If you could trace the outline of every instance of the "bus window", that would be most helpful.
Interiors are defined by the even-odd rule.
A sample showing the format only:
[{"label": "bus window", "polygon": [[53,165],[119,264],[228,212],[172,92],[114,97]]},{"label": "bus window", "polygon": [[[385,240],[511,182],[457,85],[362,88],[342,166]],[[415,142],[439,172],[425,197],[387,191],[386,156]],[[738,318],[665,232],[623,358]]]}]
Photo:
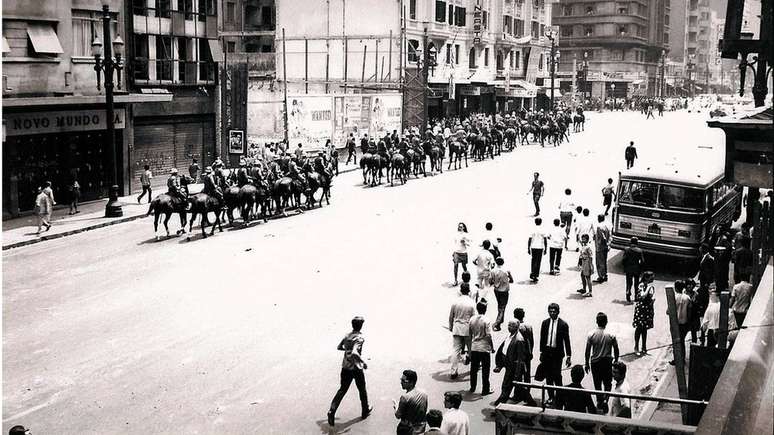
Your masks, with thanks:
[{"label": "bus window", "polygon": [[701,211],[705,209],[704,198],[704,190],[683,187],[666,185],[661,185],[659,197],[659,207],[661,208],[682,210]]},{"label": "bus window", "polygon": [[624,203],[630,203],[650,207],[654,207],[656,203],[658,189],[658,185],[651,183],[632,181],[623,181],[621,184],[619,202]]}]

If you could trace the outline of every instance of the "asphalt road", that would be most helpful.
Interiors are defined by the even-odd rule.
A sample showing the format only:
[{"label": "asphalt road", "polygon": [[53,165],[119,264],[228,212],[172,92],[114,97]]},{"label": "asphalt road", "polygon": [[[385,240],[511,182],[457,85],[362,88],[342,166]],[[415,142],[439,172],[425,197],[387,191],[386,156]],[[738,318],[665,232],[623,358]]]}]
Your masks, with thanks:
[{"label": "asphalt road", "polygon": [[[419,387],[430,394],[430,407],[442,409],[443,391],[469,389],[467,374],[452,382],[448,377],[451,336],[445,328],[450,305],[458,291],[450,285],[452,244],[457,222],[466,222],[477,243],[488,220],[504,240],[500,248],[515,277],[508,313],[517,305],[526,308],[526,320],[538,331],[549,302],[558,302],[571,330],[574,363],[581,363],[586,332],[593,328],[597,311],[607,312],[623,352],[633,351],[632,306],[623,305],[624,287],[618,251],[610,259],[610,282],[595,287],[594,298],[578,298],[577,253],[565,252],[561,277],[547,276],[547,256],[539,284],[528,284],[529,264],[526,248],[533,212],[529,188],[533,171],[539,171],[546,185],[543,217],[553,218],[564,187],[572,187],[577,200],[596,213],[601,209],[601,187],[624,166],[623,150],[629,140],[636,140],[641,164],[662,161],[672,148],[714,143],[722,146],[722,137],[705,127],[703,114],[679,112],[648,122],[638,113],[588,113],[587,131],[572,136],[572,142],[553,149],[530,144],[489,162],[472,163],[469,168],[409,182],[406,186],[363,188],[359,171],[335,179],[331,205],[296,216],[226,230],[204,241],[198,235],[190,242],[179,236],[156,243],[149,218],[3,252],[3,433],[15,424],[24,424],[35,433],[296,434],[335,433],[365,434],[394,433],[391,399],[399,398],[401,370],[411,368],[419,373]],[[365,317],[368,392],[375,410],[371,418],[361,422],[354,384],[338,412],[336,430],[328,428],[325,415],[337,386],[341,355],[335,348],[355,314]],[[687,276],[684,264],[656,260],[657,291],[655,328],[649,334],[650,348],[669,342],[663,290],[664,282]],[[466,395],[462,408],[470,414],[474,435],[495,432],[487,409],[496,396]],[[623,358],[630,364],[629,383],[634,387],[651,385],[651,371],[662,353],[655,349],[649,356]],[[498,393],[501,375],[493,375],[492,385]],[[497,345],[507,334],[504,330],[494,338]],[[488,316],[494,318],[497,311],[492,303]]]}]

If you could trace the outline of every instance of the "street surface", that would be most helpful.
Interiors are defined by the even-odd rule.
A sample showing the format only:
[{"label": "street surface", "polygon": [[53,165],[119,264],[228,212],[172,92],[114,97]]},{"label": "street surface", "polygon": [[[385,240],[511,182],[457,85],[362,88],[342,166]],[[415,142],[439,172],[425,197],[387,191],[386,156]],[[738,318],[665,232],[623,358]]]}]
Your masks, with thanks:
[{"label": "street surface", "polygon": [[[572,187],[576,202],[589,207],[594,217],[601,209],[601,188],[624,167],[623,148],[633,139],[640,155],[637,165],[661,161],[675,148],[714,144],[722,154],[723,135],[705,127],[706,114],[676,112],[647,122],[640,113],[587,113],[586,131],[571,135],[571,143],[555,148],[521,147],[492,161],[472,163],[469,168],[409,182],[404,186],[363,188],[360,171],[335,178],[331,206],[245,228],[236,226],[203,241],[197,231],[190,242],[179,236],[156,243],[150,218],[3,252],[3,432],[20,423],[39,434],[73,433],[254,434],[394,434],[395,420],[390,400],[399,398],[401,370],[411,368],[419,373],[418,387],[428,392],[430,408],[443,409],[443,391],[464,391],[463,409],[470,415],[473,435],[495,433],[488,409],[497,395],[468,394],[467,366],[457,381],[448,378],[452,336],[446,328],[450,304],[458,293],[452,282],[451,254],[457,222],[465,222],[475,238],[470,260],[476,256],[485,222],[491,222],[503,241],[501,251],[515,279],[506,318],[511,319],[513,308],[522,306],[537,338],[550,301],[561,304],[560,316],[570,323],[574,363],[582,363],[586,332],[593,328],[597,311],[607,312],[623,353],[633,352],[632,306],[624,305],[624,284],[619,251],[611,251],[609,282],[595,286],[593,299],[578,296],[577,253],[565,251],[560,277],[549,276],[546,255],[539,284],[528,284],[527,238],[532,228],[532,196],[527,194],[534,171],[539,171],[547,189],[541,204],[546,225],[558,214],[557,204],[566,187]],[[342,354],[335,349],[354,315],[364,315],[366,377],[374,414],[363,422],[354,384],[338,410],[335,430],[329,430],[325,416],[338,383]],[[689,276],[682,262],[654,261],[657,283],[655,328],[648,333],[649,348],[669,343],[664,283]],[[658,349],[643,357],[626,356],[632,388],[652,388],[650,374],[664,350]],[[499,394],[502,374],[492,374],[492,388]],[[496,346],[507,336],[506,327],[494,337]],[[487,315],[494,320],[497,306],[492,300]],[[169,221],[173,233],[179,226],[175,216]],[[590,375],[583,382],[591,388]]]}]

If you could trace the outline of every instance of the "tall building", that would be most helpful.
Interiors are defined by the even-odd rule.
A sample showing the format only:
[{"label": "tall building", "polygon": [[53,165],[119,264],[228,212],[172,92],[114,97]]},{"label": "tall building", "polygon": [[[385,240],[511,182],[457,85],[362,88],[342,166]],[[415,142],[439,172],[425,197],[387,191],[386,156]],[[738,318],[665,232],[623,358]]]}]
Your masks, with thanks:
[{"label": "tall building", "polygon": [[669,41],[669,51],[667,55],[668,59],[674,62],[679,62],[683,63],[685,60],[685,55],[687,32],[687,22],[688,0],[670,0],[671,5],[670,18]]},{"label": "tall building", "polygon": [[713,30],[710,4],[708,0],[688,0],[687,9],[686,68],[691,94],[708,92],[709,87],[712,52],[717,51],[717,41],[711,41]]},{"label": "tall building", "polygon": [[[560,28],[561,61],[559,68],[567,83],[572,81],[573,71],[585,59],[588,64],[586,79],[591,95],[595,97],[605,97],[613,95],[618,98],[636,95],[656,95],[663,52],[669,49],[669,24],[671,20],[669,3],[665,0],[619,2],[611,1],[561,0],[553,5],[553,23]],[[572,83],[562,84],[566,87]]]},{"label": "tall building", "polygon": [[407,7],[406,36],[408,43],[407,75],[417,68],[417,58],[411,54],[414,49],[423,47],[426,30],[427,48],[436,53],[436,64],[428,73],[428,85],[433,91],[429,101],[429,116],[464,115],[474,112],[491,113],[509,111],[519,107],[531,108],[541,104],[537,94],[542,93],[542,106],[547,107],[544,85],[547,78],[548,50],[550,43],[545,36],[545,28],[551,25],[551,5],[544,0],[418,0],[405,2]]},{"label": "tall building", "polygon": [[[168,107],[173,95],[127,92],[133,68],[130,62],[129,38],[125,28],[132,15],[123,0],[106,1],[111,19],[111,41],[103,41],[102,2],[66,1],[35,2],[16,0],[3,0],[2,102],[3,106],[3,216],[15,216],[32,210],[38,187],[45,181],[52,181],[55,198],[64,203],[69,197],[68,187],[76,178],[81,186],[82,201],[106,197],[113,183],[114,154],[119,193],[128,193],[134,182],[132,170],[135,158],[135,116],[150,106]],[[123,40],[124,71],[115,78],[115,150],[110,148],[107,133],[104,86],[98,88],[93,47],[94,41],[120,48]]]}]

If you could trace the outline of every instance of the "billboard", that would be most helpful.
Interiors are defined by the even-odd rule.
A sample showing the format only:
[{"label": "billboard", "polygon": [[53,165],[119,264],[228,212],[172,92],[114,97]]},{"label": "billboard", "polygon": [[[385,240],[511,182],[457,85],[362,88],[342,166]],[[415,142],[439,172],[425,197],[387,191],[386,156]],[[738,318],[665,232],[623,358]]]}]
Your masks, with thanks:
[{"label": "billboard", "polygon": [[365,134],[382,136],[395,130],[401,131],[402,113],[402,98],[400,94],[314,95],[301,94],[303,95],[289,95],[287,99],[289,144],[293,147],[300,142],[306,150],[313,150],[323,148],[327,140],[331,139],[335,146],[343,148],[350,133],[359,138]]}]

